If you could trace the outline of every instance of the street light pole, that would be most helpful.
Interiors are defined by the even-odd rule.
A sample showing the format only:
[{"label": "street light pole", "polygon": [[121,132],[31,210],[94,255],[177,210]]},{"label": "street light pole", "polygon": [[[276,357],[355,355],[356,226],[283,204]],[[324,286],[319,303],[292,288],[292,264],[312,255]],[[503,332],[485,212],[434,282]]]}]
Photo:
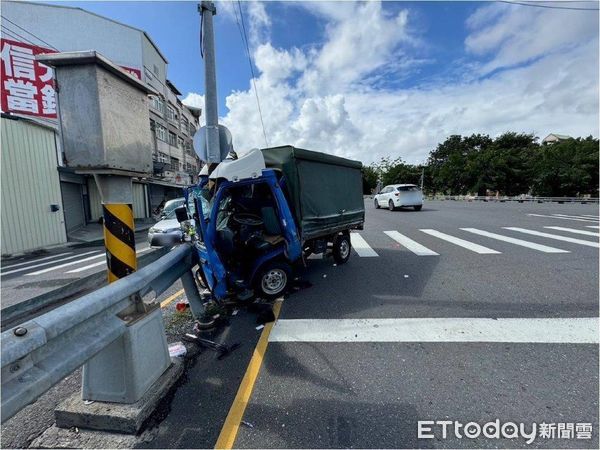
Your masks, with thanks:
[{"label": "street light pole", "polygon": [[218,112],[215,55],[213,17],[216,13],[216,9],[213,1],[202,1],[198,7],[201,17],[202,34],[200,43],[204,56],[205,88],[206,141],[209,167],[209,173],[221,160],[218,121]]}]

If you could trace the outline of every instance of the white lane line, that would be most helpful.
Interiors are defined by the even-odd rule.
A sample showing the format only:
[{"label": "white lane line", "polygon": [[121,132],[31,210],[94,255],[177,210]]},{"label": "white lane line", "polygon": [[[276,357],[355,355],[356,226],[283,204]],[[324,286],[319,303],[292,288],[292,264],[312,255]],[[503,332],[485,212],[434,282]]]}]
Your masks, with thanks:
[{"label": "white lane line", "polygon": [[99,258],[105,257],[105,253],[103,251],[102,254],[89,257],[56,266],[55,266],[34,272],[25,274],[25,276],[33,276],[43,274],[52,271],[84,262]]},{"label": "white lane line", "polygon": [[1,276],[24,271],[39,267],[45,266],[59,262],[70,260],[88,254],[98,253],[101,251],[92,251],[88,252],[82,253],[72,256],[42,263],[31,266],[21,268],[6,272],[0,273]]},{"label": "white lane line", "polygon": [[561,217],[552,215],[532,214],[527,214],[528,216],[541,217],[542,217],[565,220],[578,221],[591,223],[589,222],[596,222],[596,220],[590,219],[579,218]]},{"label": "white lane line", "polygon": [[584,235],[589,236],[600,237],[600,233],[583,230],[576,229],[564,227],[554,226],[544,226],[544,228],[549,229],[560,231],[570,232],[571,233]]},{"label": "white lane line", "polygon": [[72,252],[63,252],[65,253],[61,253],[45,257],[16,264],[8,265],[10,266],[3,266],[2,265],[1,270],[10,269],[16,267],[32,264],[51,259],[70,254],[74,253]]},{"label": "white lane line", "polygon": [[516,227],[502,227],[508,230],[515,231],[531,235],[543,237],[558,240],[576,244],[588,246],[598,248],[600,248],[600,243],[558,235],[547,233],[540,232],[532,230]]},{"label": "white lane line", "polygon": [[506,242],[540,251],[547,253],[569,253],[569,251],[547,246],[519,239],[513,238],[508,236],[492,233],[474,228],[460,228],[462,230],[494,239]]},{"label": "white lane line", "polygon": [[396,231],[384,231],[384,233],[397,242],[402,245],[415,254],[419,256],[438,256],[439,254],[433,251]]},{"label": "white lane line", "polygon": [[552,214],[553,216],[560,217],[572,218],[583,219],[587,219],[589,220],[598,222],[600,219],[587,216],[579,215],[557,214]]},{"label": "white lane line", "polygon": [[501,254],[501,252],[462,239],[431,229],[421,229],[420,231],[433,236],[449,242],[472,251],[481,254]]},{"label": "white lane line", "polygon": [[[88,265],[72,270],[65,272],[68,273],[77,273],[96,267],[107,264],[106,263],[106,261],[102,261]],[[147,247],[143,249],[136,252],[138,255],[147,251],[151,250],[151,247]]]},{"label": "white lane line", "polygon": [[596,215],[583,214],[580,216],[584,217],[588,217],[592,218],[599,219],[600,216]]},{"label": "white lane line", "polygon": [[357,233],[350,233],[351,243],[352,246],[356,252],[360,257],[378,257],[379,255],[375,252],[361,235]]},{"label": "white lane line", "polygon": [[586,228],[600,229],[600,226],[586,226]]},{"label": "white lane line", "polygon": [[270,342],[461,342],[549,343],[595,344],[599,342],[599,319],[595,317],[585,318],[434,318],[360,319],[281,319],[276,322],[269,337]]}]

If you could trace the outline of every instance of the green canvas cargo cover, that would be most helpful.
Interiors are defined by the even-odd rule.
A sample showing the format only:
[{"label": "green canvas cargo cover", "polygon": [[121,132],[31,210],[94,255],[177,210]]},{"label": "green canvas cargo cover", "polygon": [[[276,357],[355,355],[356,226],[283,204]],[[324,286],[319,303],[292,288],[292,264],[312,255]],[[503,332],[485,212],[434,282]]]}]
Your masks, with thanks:
[{"label": "green canvas cargo cover", "polygon": [[347,159],[328,154],[296,148],[291,146],[281,146],[262,150],[267,167],[279,170],[283,173],[285,181],[284,190],[287,196],[303,242],[312,239],[355,228],[362,228],[365,213],[362,187],[361,162]]}]

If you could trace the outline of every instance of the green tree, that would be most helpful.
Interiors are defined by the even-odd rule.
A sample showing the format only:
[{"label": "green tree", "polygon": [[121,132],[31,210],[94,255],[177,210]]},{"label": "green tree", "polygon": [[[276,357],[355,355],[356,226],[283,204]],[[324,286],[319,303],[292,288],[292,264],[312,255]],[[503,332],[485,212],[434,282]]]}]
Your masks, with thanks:
[{"label": "green tree", "polygon": [[373,166],[363,166],[362,171],[363,190],[363,194],[369,195],[372,194],[378,184],[379,176],[376,170]]}]

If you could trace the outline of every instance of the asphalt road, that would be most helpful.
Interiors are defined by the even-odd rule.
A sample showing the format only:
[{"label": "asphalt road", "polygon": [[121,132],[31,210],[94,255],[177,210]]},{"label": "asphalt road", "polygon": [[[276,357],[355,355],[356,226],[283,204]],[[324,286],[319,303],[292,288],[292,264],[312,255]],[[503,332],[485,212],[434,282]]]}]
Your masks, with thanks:
[{"label": "asphalt road", "polygon": [[[16,257],[2,259],[0,268],[1,296],[1,305],[2,309],[61,287],[83,277],[106,270],[105,250],[102,244],[85,245],[81,244],[74,244],[40,251]],[[137,256],[145,254],[152,251],[147,242],[147,231],[135,233]]]},{"label": "asphalt road", "polygon": [[[226,343],[241,342],[242,346],[225,359],[218,361],[213,353],[189,351],[185,376],[154,417],[136,446],[142,448],[213,448],[219,437],[229,433],[239,448],[433,448],[543,447],[548,448],[598,448],[598,332],[597,328],[598,306],[598,209],[597,205],[427,202],[422,212],[375,210],[368,200],[366,229],[353,236],[355,250],[347,265],[335,266],[330,258],[310,260],[309,267],[300,274],[307,287],[284,298],[278,322],[274,325],[261,367],[246,405],[234,400],[263,330],[256,330],[255,316],[242,310],[231,319],[231,326],[209,337]],[[533,424],[548,423],[556,438],[537,437],[530,445],[524,438],[458,438],[452,429],[444,439],[438,426],[432,439],[418,439],[418,421],[474,421],[481,425],[493,421],[523,423],[529,433]],[[3,426],[2,447],[25,446],[48,425],[29,425],[39,416],[50,424],[52,405],[79,386],[68,380]],[[170,343],[192,327],[190,317],[173,314],[174,302],[164,308]],[[227,414],[237,407],[243,411],[243,422],[235,434],[225,426]],[[160,300],[181,296],[181,285],[175,284]],[[588,422],[592,429],[589,440],[585,438]]]},{"label": "asphalt road", "polygon": [[[367,226],[360,234],[378,257],[360,257],[355,253],[346,266],[334,266],[330,259],[313,261],[305,276],[314,286],[286,298],[243,419],[254,427],[241,426],[234,446],[245,448],[290,448],[505,447],[598,448],[598,344],[574,343],[562,328],[543,327],[541,339],[529,336],[539,324],[530,318],[598,318],[598,236],[544,227],[559,227],[598,233],[598,207],[589,205],[525,204],[446,202],[429,202],[421,212],[376,210],[367,203]],[[553,423],[558,436],[558,423],[592,423],[591,439],[564,438],[550,439],[538,437],[528,446],[523,439],[459,438],[450,432],[445,440],[438,428],[433,439],[417,439],[417,422],[445,420],[485,423],[496,420],[526,424],[528,431],[534,423]],[[452,327],[466,323],[460,333],[469,333],[469,322],[448,319],[490,318],[489,333],[505,318],[522,318],[509,333],[508,339],[524,334],[520,342],[464,342],[452,335]],[[393,324],[362,339],[374,330],[351,328],[349,337],[340,319],[384,319],[425,319],[422,341],[408,342]],[[460,228],[473,228],[569,252],[549,253],[464,231]],[[417,255],[389,237],[384,231],[397,231],[439,255]],[[502,253],[481,254],[420,230],[435,230]],[[503,227],[515,227],[596,243],[596,247],[508,230]],[[440,325],[443,331],[434,335],[429,330]],[[300,327],[294,328],[295,321],[303,319]],[[397,321],[397,327],[409,326]]]}]

